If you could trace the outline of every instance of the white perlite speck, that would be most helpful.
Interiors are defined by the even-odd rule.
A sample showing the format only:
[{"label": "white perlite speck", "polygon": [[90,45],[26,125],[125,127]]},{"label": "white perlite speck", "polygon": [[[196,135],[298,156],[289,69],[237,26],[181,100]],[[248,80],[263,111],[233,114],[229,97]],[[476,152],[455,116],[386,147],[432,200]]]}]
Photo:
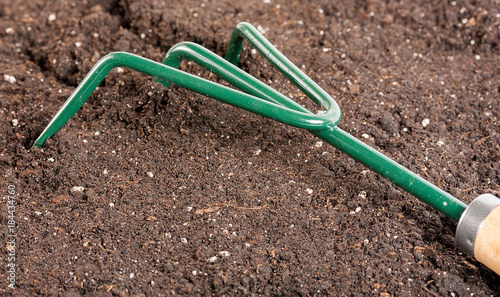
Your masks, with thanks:
[{"label": "white perlite speck", "polygon": [[12,84],[16,83],[17,80],[16,79],[14,76],[6,74],[4,74],[4,80],[5,80],[10,83]]},{"label": "white perlite speck", "polygon": [[19,123],[20,122],[16,119],[13,119],[12,121],[12,125],[15,127],[17,127]]},{"label": "white perlite speck", "polygon": [[422,120],[422,125],[424,128],[430,124],[430,119],[426,118]]},{"label": "white perlite speck", "polygon": [[151,172],[147,172],[147,175],[151,178],[155,177],[153,176],[155,175]]},{"label": "white perlite speck", "polygon": [[183,243],[187,243],[188,242],[186,238],[181,238],[181,242]]},{"label": "white perlite speck", "polygon": [[84,191],[84,187],[80,186],[75,186],[71,188],[70,191],[71,192],[82,192]]},{"label": "white perlite speck", "polygon": [[56,20],[56,15],[53,13],[51,13],[48,18],[48,21],[51,22]]},{"label": "white perlite speck", "polygon": [[208,262],[212,262],[211,263],[215,262],[218,258],[217,256],[213,256],[213,257],[208,258]]},{"label": "white perlite speck", "polygon": [[227,251],[221,251],[218,253],[222,256],[226,257],[230,256],[230,253]]},{"label": "white perlite speck", "polygon": [[313,192],[313,190],[309,188],[307,188],[306,191],[308,194],[312,194]]}]

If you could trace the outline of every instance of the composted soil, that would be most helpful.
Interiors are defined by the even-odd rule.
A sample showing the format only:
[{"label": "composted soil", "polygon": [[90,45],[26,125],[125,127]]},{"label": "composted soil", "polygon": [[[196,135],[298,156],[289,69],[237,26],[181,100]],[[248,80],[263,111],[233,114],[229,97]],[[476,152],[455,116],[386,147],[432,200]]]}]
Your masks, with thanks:
[{"label": "composted soil", "polygon": [[[7,286],[7,249],[1,253],[0,292],[6,296],[86,296],[261,295],[490,296],[500,292],[500,277],[455,246],[454,235],[456,223],[310,134],[175,86],[168,89],[144,75],[125,69],[114,70],[68,123],[40,148],[30,149],[33,142],[74,89],[101,57],[113,51],[128,51],[159,62],[173,45],[182,41],[195,41],[223,57],[233,28],[241,21],[251,22],[285,55],[335,98],[343,111],[340,127],[468,204],[483,192],[500,196],[500,5],[495,1],[197,1],[120,0],[116,1],[19,1],[1,0],[0,5],[0,152],[3,248],[7,245],[8,226],[7,198],[9,186],[16,188],[16,269],[15,290]],[[264,59],[246,44],[239,67],[310,108],[314,105]],[[220,83],[224,82],[192,63],[183,63],[180,69]]]}]

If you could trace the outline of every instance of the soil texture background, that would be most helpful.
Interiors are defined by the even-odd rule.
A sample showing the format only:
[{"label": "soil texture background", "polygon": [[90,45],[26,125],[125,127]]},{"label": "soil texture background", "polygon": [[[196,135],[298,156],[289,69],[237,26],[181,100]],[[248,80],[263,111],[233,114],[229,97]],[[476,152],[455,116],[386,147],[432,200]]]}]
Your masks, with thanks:
[{"label": "soil texture background", "polygon": [[[181,41],[195,41],[223,57],[233,28],[243,20],[255,25],[279,50],[333,96],[343,111],[340,127],[467,203],[484,192],[500,196],[500,3],[496,1],[275,1],[162,1],[154,0],[82,1],[0,0],[0,178],[2,237],[0,260],[0,293],[5,296],[92,296],[255,295],[490,296],[500,292],[500,277],[457,248],[453,237],[457,224],[305,131],[284,125],[175,86],[166,89],[151,78],[126,69],[113,70],[73,118],[41,148],[29,150],[33,142],[74,89],[101,57],[113,51],[127,51],[160,62],[170,47]],[[314,105],[247,44],[238,66],[310,108]],[[16,289],[7,288],[7,198],[9,185],[16,188]],[[223,84],[220,79],[192,63],[183,62],[180,69]]]}]

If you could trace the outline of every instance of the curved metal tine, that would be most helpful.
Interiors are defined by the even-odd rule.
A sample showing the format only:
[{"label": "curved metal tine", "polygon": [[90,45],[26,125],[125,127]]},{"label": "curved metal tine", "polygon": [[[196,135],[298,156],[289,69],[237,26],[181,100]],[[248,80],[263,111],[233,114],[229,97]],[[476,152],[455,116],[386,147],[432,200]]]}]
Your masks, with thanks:
[{"label": "curved metal tine", "polygon": [[[275,90],[271,87],[252,76],[211,51],[197,44],[190,42],[181,42],[172,47],[163,59],[162,63],[175,68],[179,68],[180,64],[183,60],[187,60],[192,61],[207,69],[237,88],[245,92],[255,96],[295,110],[300,112],[311,113],[310,111],[298,103]],[[170,84],[157,78],[156,81],[161,83],[168,88]]]},{"label": "curved metal tine", "polygon": [[[257,97],[273,102],[297,112],[289,114],[290,118],[285,119],[288,121],[304,122],[304,125],[295,126],[300,128],[316,130],[329,129],[333,127],[339,122],[340,110],[333,108],[325,113],[319,114],[315,114],[293,100],[285,96],[269,86],[234,65],[223,59],[214,53],[199,45],[189,42],[182,42],[171,48],[163,60],[163,63],[174,67],[178,67],[183,59],[188,59],[211,71],[231,84],[244,91]],[[283,116],[276,115],[274,119],[283,122]],[[166,82],[165,86],[171,85]],[[262,114],[257,111],[256,114]],[[159,82],[163,83],[160,79]],[[299,117],[294,119],[293,117]]]},{"label": "curved metal tine", "polygon": [[282,54],[254,27],[250,23],[242,22],[237,25],[232,34],[225,59],[236,65],[239,59],[243,45],[245,39],[252,45],[272,64],[284,75],[312,100],[321,107],[327,110],[336,110],[338,119],[336,122],[340,121],[341,113],[340,108],[333,98],[325,91]]},{"label": "curved metal tine", "polygon": [[110,71],[117,67],[125,67],[175,84],[198,93],[261,115],[296,127],[314,130],[324,130],[332,126],[332,121],[326,116],[320,116],[297,111],[243,92],[229,88],[171,67],[130,53],[117,52],[106,55],[98,62],[62,106],[35,142],[32,147],[40,147],[44,142],[61,128],[78,110]]}]

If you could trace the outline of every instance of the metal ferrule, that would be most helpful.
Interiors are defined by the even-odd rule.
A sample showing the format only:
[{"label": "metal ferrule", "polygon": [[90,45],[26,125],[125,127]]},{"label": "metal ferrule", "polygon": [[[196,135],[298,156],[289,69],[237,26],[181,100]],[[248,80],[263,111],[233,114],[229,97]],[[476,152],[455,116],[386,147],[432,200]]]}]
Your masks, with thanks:
[{"label": "metal ferrule", "polygon": [[500,199],[491,194],[483,194],[473,200],[471,204],[466,209],[462,215],[457,226],[456,235],[456,241],[457,245],[470,254],[474,256],[474,246],[477,234],[484,220],[494,208],[500,205]]}]

